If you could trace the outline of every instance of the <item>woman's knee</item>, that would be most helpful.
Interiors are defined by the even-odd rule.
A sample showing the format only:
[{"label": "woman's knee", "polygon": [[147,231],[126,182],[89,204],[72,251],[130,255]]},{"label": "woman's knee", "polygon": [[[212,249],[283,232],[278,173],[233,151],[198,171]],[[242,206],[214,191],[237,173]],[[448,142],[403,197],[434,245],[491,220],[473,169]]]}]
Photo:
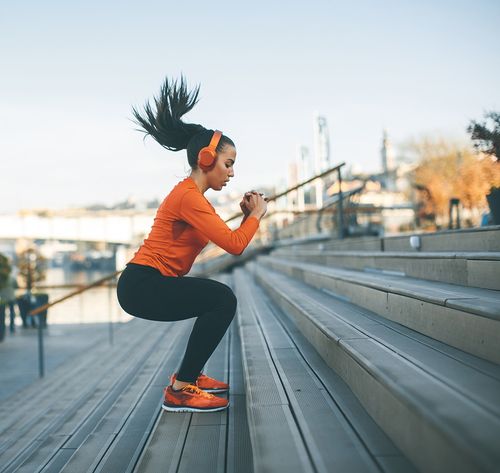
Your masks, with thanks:
[{"label": "woman's knee", "polygon": [[236,296],[233,291],[230,287],[226,285],[221,283],[221,296],[223,305],[227,308],[228,315],[229,313],[232,319],[235,315],[237,304],[237,300]]}]

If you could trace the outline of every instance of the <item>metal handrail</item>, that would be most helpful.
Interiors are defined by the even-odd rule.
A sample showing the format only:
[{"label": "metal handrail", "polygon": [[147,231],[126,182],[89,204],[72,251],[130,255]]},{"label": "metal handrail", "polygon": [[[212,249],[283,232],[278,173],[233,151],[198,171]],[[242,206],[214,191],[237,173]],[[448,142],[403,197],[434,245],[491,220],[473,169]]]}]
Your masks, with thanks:
[{"label": "metal handrail", "polygon": [[[36,289],[40,290],[57,289],[80,289],[86,286],[82,283],[72,283],[70,284],[38,284],[36,285]],[[26,291],[29,289],[25,286],[20,286],[16,289]]]},{"label": "metal handrail", "polygon": [[[347,163],[343,162],[335,166],[298,184],[266,199],[269,202],[274,201],[281,197],[302,187],[335,171],[339,171],[341,167],[342,167]],[[226,223],[235,219],[241,217],[241,213],[237,213],[225,220],[225,224]]]},{"label": "metal handrail", "polygon": [[[266,199],[268,203],[277,199],[329,174],[336,171],[338,172],[339,188],[339,196],[341,201],[342,199],[341,179],[340,170],[346,163],[343,162],[292,187],[285,190]],[[205,262],[212,259],[212,253],[218,253],[215,246],[210,246],[198,257],[197,262],[200,263]],[[281,213],[308,214],[309,210],[297,211],[299,210],[292,211],[288,211],[284,209],[278,209],[271,212],[267,212],[263,218],[267,218],[274,214]],[[340,201],[339,206],[338,220],[339,218],[339,234],[343,237],[343,213],[342,204]],[[227,223],[237,218],[241,218],[241,212],[238,212],[225,220],[224,222]],[[317,208],[316,210],[311,210],[311,212],[317,212]],[[214,257],[220,256],[220,254],[216,254]]]},{"label": "metal handrail", "polygon": [[80,294],[92,288],[100,285],[115,277],[120,274],[124,270],[119,270],[110,275],[108,275],[90,284],[84,286],[50,303],[45,304],[34,309],[28,313],[28,316],[35,316],[51,307],[64,301],[72,297]]},{"label": "metal handrail", "polygon": [[[52,302],[45,304],[34,309],[29,312],[27,316],[36,316],[50,308],[64,301],[82,293],[90,289],[101,285],[119,275],[124,270],[119,270],[96,281],[90,284],[80,287],[76,290]],[[333,172],[337,171],[339,175],[339,194],[342,195],[340,185],[341,183],[340,168],[344,166],[346,162],[343,162],[335,166],[298,184],[279,193],[267,198],[267,202],[274,201],[304,186]],[[42,327],[42,323],[40,320],[38,324],[39,356],[39,369],[40,377],[43,377],[44,373],[43,337]],[[235,219],[241,217],[241,212],[239,212],[224,221],[226,223]],[[340,213],[342,214],[342,208],[339,208]]]}]

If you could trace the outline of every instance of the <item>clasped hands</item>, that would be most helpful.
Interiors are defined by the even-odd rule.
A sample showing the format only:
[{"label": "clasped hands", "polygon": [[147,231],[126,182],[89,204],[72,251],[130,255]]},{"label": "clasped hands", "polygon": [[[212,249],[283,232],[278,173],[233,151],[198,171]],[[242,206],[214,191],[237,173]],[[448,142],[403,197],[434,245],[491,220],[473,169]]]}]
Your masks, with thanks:
[{"label": "clasped hands", "polygon": [[[252,190],[245,193],[239,205],[245,217],[246,217],[251,213],[251,209],[249,209],[247,205],[248,201],[248,200],[252,194],[263,196],[263,193],[259,193],[254,190]],[[267,202],[270,200],[266,197],[263,197],[264,201]]]}]

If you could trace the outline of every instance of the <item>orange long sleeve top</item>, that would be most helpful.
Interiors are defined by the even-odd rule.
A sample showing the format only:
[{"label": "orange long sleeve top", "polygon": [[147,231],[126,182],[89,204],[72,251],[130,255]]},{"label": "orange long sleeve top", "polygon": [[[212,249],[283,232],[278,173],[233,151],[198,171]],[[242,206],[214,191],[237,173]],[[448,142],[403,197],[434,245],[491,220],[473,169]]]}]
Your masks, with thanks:
[{"label": "orange long sleeve top", "polygon": [[240,255],[253,237],[259,226],[259,220],[252,216],[245,219],[239,228],[233,231],[225,223],[216,212],[214,208],[201,192],[192,178],[187,177],[176,185],[164,200],[158,209],[150,233],[129,262],[153,267],[159,270],[164,276],[176,276],[181,277],[188,273],[196,257],[210,240],[231,254]]}]

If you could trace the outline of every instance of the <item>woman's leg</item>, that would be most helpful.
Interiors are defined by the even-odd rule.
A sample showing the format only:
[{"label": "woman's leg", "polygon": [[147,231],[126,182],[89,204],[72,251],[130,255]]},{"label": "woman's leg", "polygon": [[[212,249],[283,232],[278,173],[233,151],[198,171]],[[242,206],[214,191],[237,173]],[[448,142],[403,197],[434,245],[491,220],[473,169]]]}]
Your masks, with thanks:
[{"label": "woman's leg", "polygon": [[228,286],[223,285],[218,290],[221,296],[219,302],[201,316],[197,318],[188,341],[186,351],[177,376],[177,380],[190,382],[196,380],[206,362],[210,357],[222,338],[226,332],[236,312],[237,301],[235,295]]},{"label": "woman's leg", "polygon": [[135,265],[129,265],[120,277],[117,290],[119,302],[123,309],[131,315],[152,320],[165,321],[183,320],[188,318],[197,317],[189,338],[185,354],[177,377],[179,381],[194,383],[204,365],[215,349],[224,335],[235,314],[237,302],[233,291],[227,286],[214,280],[192,277],[165,277],[153,268]]}]

